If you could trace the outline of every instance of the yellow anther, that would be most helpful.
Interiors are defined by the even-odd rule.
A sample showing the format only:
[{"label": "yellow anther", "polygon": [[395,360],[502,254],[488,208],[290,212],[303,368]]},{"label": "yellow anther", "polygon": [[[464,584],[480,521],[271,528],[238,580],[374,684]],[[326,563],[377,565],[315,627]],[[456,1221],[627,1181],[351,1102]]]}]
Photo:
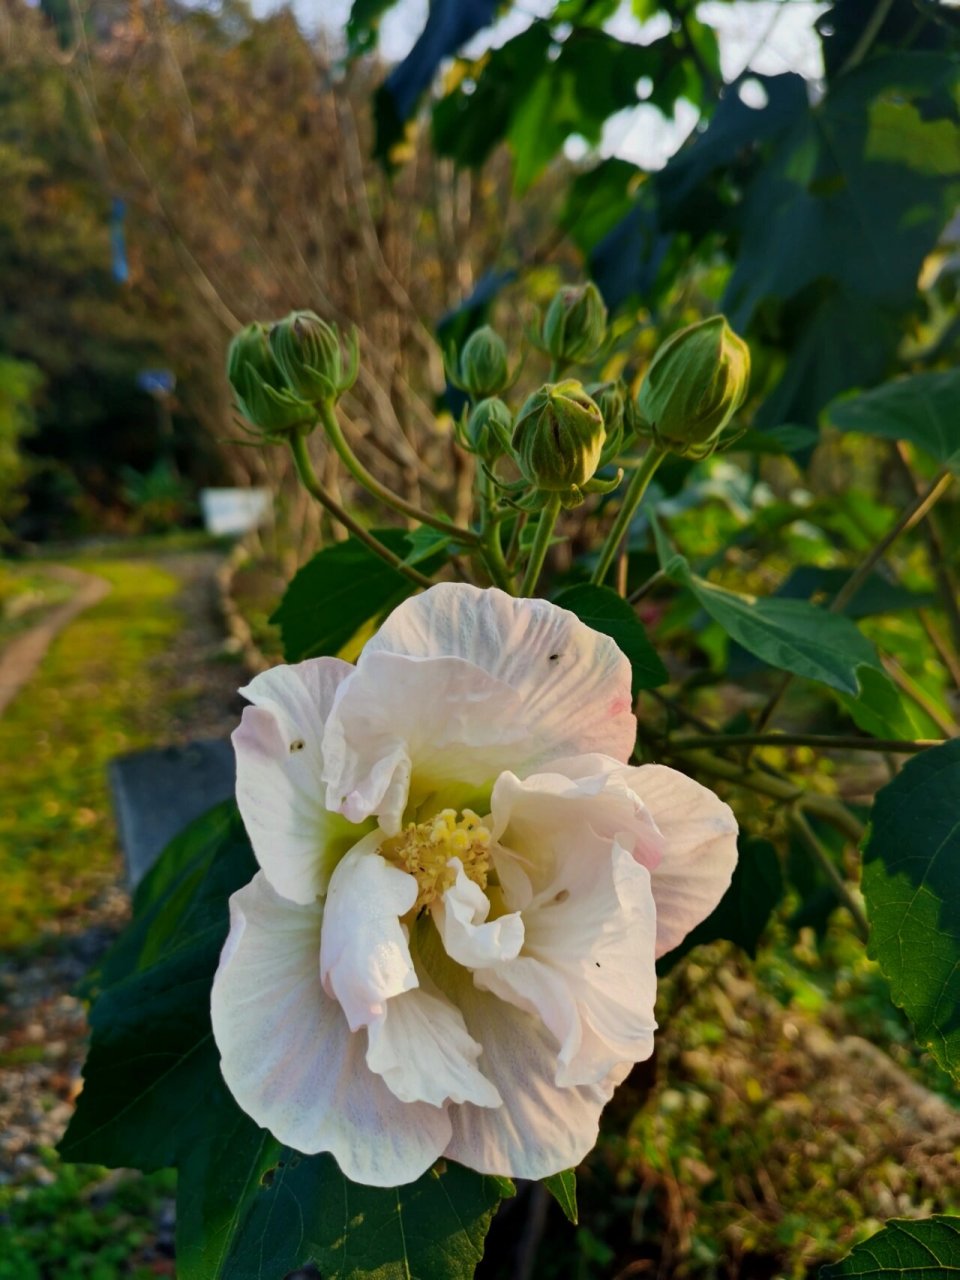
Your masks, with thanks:
[{"label": "yellow anther", "polygon": [[485,889],[490,868],[489,849],[492,835],[474,811],[465,808],[459,818],[456,810],[446,809],[422,823],[410,823],[397,835],[385,841],[378,850],[382,856],[416,878],[419,890],[414,909],[418,912],[443,894],[456,880],[456,871],[450,864],[450,859],[457,858],[462,863],[466,876]]}]

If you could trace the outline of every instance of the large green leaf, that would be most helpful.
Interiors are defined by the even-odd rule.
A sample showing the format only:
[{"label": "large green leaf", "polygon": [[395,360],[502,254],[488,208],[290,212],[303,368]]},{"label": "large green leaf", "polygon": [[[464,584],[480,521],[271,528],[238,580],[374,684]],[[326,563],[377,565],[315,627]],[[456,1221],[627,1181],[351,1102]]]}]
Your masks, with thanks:
[{"label": "large green leaf", "polygon": [[859,671],[864,667],[882,670],[872,645],[851,620],[800,600],[742,595],[713,584],[694,574],[685,558],[673,551],[654,517],[652,521],[661,565],[668,577],[691,591],[704,610],[741,646],[770,665],[822,683],[842,692],[857,695],[861,686]]},{"label": "large green leaf", "polygon": [[239,1110],[223,1082],[210,1022],[210,988],[229,925],[228,896],[254,874],[255,863],[236,807],[225,804],[202,818],[169,847],[137,895],[135,920],[96,973],[101,992],[91,1012],[92,1041],[79,1105],[59,1149],[65,1158],[142,1169],[178,1167],[177,1255],[180,1280],[280,1280],[297,1268],[314,1262],[328,1280],[469,1280],[481,1255],[483,1240],[498,1200],[513,1189],[506,1181],[481,1176],[455,1165],[437,1167],[409,1186],[393,1189],[362,1188],[347,1181],[329,1156],[303,1157],[278,1143]]},{"label": "large green leaf", "polygon": [[573,612],[591,628],[611,637],[630,661],[632,673],[632,689],[634,697],[642,690],[654,688],[667,682],[668,674],[659,656],[651,644],[642,625],[633,608],[610,588],[589,584],[579,584],[562,590],[555,598],[555,603]]},{"label": "large green leaf", "polygon": [[346,1181],[330,1157],[303,1158],[289,1151],[259,1192],[236,1233],[221,1272],[210,1274],[210,1280],[282,1280],[294,1269],[312,1261],[328,1280],[468,1280],[482,1256],[484,1239],[498,1201],[514,1189],[506,1180],[481,1176],[454,1164],[430,1171],[413,1184],[389,1190],[359,1186]]},{"label": "large green leaf", "polygon": [[[271,620],[280,626],[286,660],[296,662],[311,657],[336,654],[369,619],[387,612],[416,589],[412,582],[354,538],[322,549],[294,576]],[[411,549],[408,535],[397,529],[376,530],[376,537],[397,555],[406,556]]]},{"label": "large green leaf", "polygon": [[954,740],[911,759],[896,778],[877,794],[864,851],[863,889],[871,928],[869,947],[890,984],[893,999],[910,1017],[918,1038],[944,1068],[960,1079],[960,740]]},{"label": "large green leaf", "polygon": [[827,418],[837,429],[890,439],[910,441],[941,463],[960,473],[960,369],[914,375],[888,382],[868,392],[834,401],[827,408]]},{"label": "large green leaf", "polygon": [[860,1277],[866,1280],[949,1280],[960,1274],[960,1218],[939,1215],[926,1219],[895,1219],[887,1222],[880,1232],[855,1247],[848,1256],[839,1262],[821,1267],[819,1280],[836,1280],[840,1277]]}]

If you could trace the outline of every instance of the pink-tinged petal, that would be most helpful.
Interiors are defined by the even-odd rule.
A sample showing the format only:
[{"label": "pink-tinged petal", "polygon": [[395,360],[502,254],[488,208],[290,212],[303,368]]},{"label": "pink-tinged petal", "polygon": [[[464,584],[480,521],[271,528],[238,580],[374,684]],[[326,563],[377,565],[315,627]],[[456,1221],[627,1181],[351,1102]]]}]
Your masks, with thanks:
[{"label": "pink-tinged petal", "polygon": [[676,770],[660,765],[645,765],[625,771],[631,786],[647,805],[663,837],[663,855],[659,865],[652,870],[651,881],[657,913],[657,957],[676,947],[688,933],[712,912],[728,888],[737,862],[737,822],[730,808],[710,790]]},{"label": "pink-tinged petal", "polygon": [[539,1015],[555,1037],[559,1048],[556,1076],[557,1085],[598,1084],[618,1063],[646,1060],[654,1048],[656,984],[654,957],[656,917],[648,872],[616,843],[593,871],[590,888],[570,892],[559,878],[553,896],[542,898],[523,913],[526,939],[520,960],[476,973],[476,985]]},{"label": "pink-tinged petal", "polygon": [[330,875],[341,855],[364,834],[365,828],[348,823],[340,814],[328,812],[323,803],[323,731],[338,687],[354,668],[336,659],[325,657],[290,666],[278,666],[255,677],[241,692],[252,702],[233,736],[237,765],[237,801],[257,859],[274,888],[293,901],[307,905],[325,892]]},{"label": "pink-tinged petal", "polygon": [[468,1029],[485,1048],[478,1064],[505,1100],[502,1108],[482,1109],[469,1104],[451,1109],[453,1133],[444,1155],[484,1174],[539,1179],[579,1164],[597,1142],[600,1112],[612,1093],[615,1081],[608,1078],[598,1085],[558,1088],[555,1081],[557,1050],[554,1037],[544,1028],[539,1018],[494,996],[463,984],[457,995]]},{"label": "pink-tinged petal", "polygon": [[231,898],[231,930],[214,984],[212,998],[213,1027],[224,1078],[242,1110],[282,1142],[305,1154],[329,1151],[347,1177],[361,1184],[390,1187],[413,1181],[427,1170],[448,1144],[451,1128],[446,1111],[421,1103],[403,1103],[366,1064],[367,1034],[351,1033],[340,1007],[322,991],[318,962],[324,907],[295,905],[276,894],[261,873]]},{"label": "pink-tinged petal", "polygon": [[[656,866],[662,854],[663,838],[650,811],[629,783],[630,770],[611,757],[593,754],[552,761],[549,772],[537,773],[521,781],[513,772],[503,772],[493,789],[489,824],[495,840],[514,856],[517,871],[523,872],[535,895],[551,889],[563,865],[571,894],[589,887],[594,858],[606,858],[616,837],[647,867]],[[507,855],[501,852],[495,860],[509,905],[520,909],[525,903],[513,900],[512,893],[524,891],[524,880],[516,872],[506,869]]]},{"label": "pink-tinged petal", "polygon": [[382,1078],[397,1098],[406,1103],[425,1103],[439,1107],[447,1102],[460,1103],[469,1102],[480,1107],[497,1107],[503,1102],[499,1094],[476,1066],[482,1047],[469,1036],[461,1014],[446,998],[423,990],[413,990],[390,1000],[383,1018],[371,1024],[368,1030],[369,1046],[366,1057],[367,1066]]},{"label": "pink-tinged petal", "polygon": [[319,952],[319,972],[325,990],[340,1003],[351,1031],[369,1025],[385,1015],[387,1001],[418,986],[406,932],[399,919],[414,907],[418,891],[416,879],[386,862],[376,851],[383,835],[373,832],[350,851],[337,866],[331,878],[325,906],[323,931]]},{"label": "pink-tinged petal", "polygon": [[557,773],[535,775],[522,782],[512,775],[503,775],[494,788],[491,820],[502,847],[497,866],[505,865],[511,852],[530,874],[536,893],[522,907],[525,939],[519,959],[476,968],[475,984],[539,1016],[556,1039],[559,1052],[556,1081],[563,1085],[599,1083],[619,1062],[644,1060],[653,1050],[655,987],[654,949],[657,925],[649,871],[632,855],[635,845],[658,856],[660,836],[643,804],[623,780],[624,767],[609,758],[594,756],[565,762],[574,779]]},{"label": "pink-tinged petal", "polygon": [[523,755],[525,726],[517,693],[482,670],[458,658],[440,657],[430,661],[365,650],[353,679],[343,686],[327,724],[324,746],[328,805],[357,822],[376,812],[384,830],[392,834],[399,830],[405,808],[452,784],[467,794],[472,787],[487,794],[505,759]]},{"label": "pink-tinged petal", "polygon": [[635,744],[636,724],[632,711],[631,672],[628,660],[611,639],[591,629],[570,612],[541,599],[516,599],[497,589],[482,590],[463,583],[442,583],[402,603],[392,612],[364,652],[388,652],[423,658],[456,656],[480,668],[521,695],[524,720],[538,736],[537,760],[541,763],[553,756],[600,751],[626,762]]},{"label": "pink-tinged petal", "polygon": [[432,916],[447,954],[456,962],[469,968],[482,968],[516,958],[523,944],[524,928],[520,913],[505,914],[488,923],[490,900],[480,887],[466,876],[460,859],[452,859],[450,864],[456,868],[456,881],[432,907]]}]

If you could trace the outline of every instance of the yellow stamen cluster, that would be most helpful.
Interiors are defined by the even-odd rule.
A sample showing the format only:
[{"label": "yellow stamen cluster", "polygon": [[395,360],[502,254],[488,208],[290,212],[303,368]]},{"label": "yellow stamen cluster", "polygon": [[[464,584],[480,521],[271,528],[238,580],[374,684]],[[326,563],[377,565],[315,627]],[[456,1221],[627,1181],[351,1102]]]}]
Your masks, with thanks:
[{"label": "yellow stamen cluster", "polygon": [[459,858],[467,877],[485,889],[490,868],[489,848],[492,835],[474,811],[465,808],[459,818],[455,809],[444,809],[429,820],[419,823],[410,823],[397,835],[385,841],[379,851],[384,858],[416,878],[419,890],[414,910],[418,912],[428,906],[455,883],[456,873],[449,860]]}]

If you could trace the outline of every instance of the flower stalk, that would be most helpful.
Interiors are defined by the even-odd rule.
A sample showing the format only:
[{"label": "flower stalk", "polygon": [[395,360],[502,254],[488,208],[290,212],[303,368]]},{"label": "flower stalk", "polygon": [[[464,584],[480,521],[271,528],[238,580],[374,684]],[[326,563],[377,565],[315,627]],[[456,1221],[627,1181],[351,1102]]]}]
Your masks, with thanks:
[{"label": "flower stalk", "polygon": [[430,587],[432,583],[430,579],[405,562],[381,542],[343,508],[321,484],[314,470],[307,444],[307,431],[294,431],[288,438],[298,476],[305,489],[318,501],[354,536],[393,568],[421,587]]},{"label": "flower stalk", "polygon": [[322,424],[326,435],[343,464],[356,481],[386,505],[404,516],[430,526],[448,535],[459,543],[475,547],[480,546],[481,538],[475,531],[464,528],[443,517],[434,515],[405,500],[381,483],[358,459],[348,444],[338,421],[333,403],[329,400],[323,400],[319,406]]},{"label": "flower stalk", "polygon": [[620,510],[601,548],[597,564],[591,579],[594,584],[602,584],[616,555],[622,540],[627,534],[634,515],[654,474],[666,455],[667,450],[651,445],[644,456],[640,465],[634,473],[626,489]]},{"label": "flower stalk", "polygon": [[557,494],[549,494],[540,514],[533,544],[525,571],[521,591],[522,596],[532,596],[539,580],[561,508],[561,497]]}]

